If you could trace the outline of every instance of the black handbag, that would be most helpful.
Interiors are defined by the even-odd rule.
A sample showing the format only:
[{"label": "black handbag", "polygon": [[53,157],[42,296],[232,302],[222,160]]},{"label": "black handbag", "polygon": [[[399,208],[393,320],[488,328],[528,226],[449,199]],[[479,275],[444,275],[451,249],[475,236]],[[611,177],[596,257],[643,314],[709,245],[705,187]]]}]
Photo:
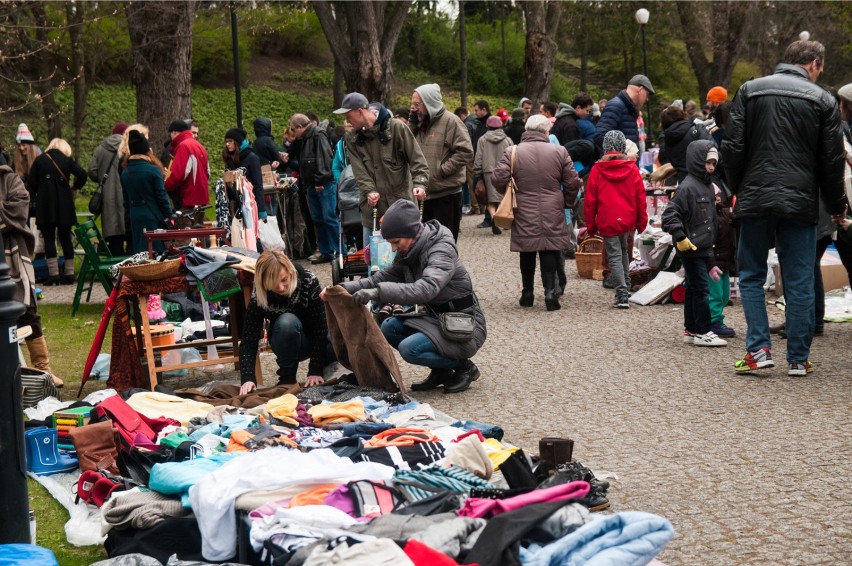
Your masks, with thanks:
[{"label": "black handbag", "polygon": [[470,341],[474,337],[475,323],[474,315],[460,312],[449,312],[437,314],[438,319],[442,336],[448,340],[462,343]]},{"label": "black handbag", "polygon": [[91,197],[88,205],[88,209],[91,214],[98,216],[102,214],[103,208],[103,188],[105,184],[117,156],[117,152],[115,152],[95,191]]}]

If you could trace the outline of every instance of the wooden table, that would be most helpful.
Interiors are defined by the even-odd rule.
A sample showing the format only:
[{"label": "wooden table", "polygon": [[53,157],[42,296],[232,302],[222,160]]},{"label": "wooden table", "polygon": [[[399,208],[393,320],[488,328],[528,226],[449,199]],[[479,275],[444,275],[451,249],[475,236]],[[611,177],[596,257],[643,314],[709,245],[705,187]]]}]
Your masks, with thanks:
[{"label": "wooden table", "polygon": [[[157,327],[151,324],[147,312],[149,294],[159,293],[164,281],[168,281],[171,291],[186,290],[191,286],[184,276],[179,276],[168,280],[148,282],[127,282],[122,285],[119,295],[119,300],[124,299],[133,310],[136,331],[135,342],[137,356],[145,358],[147,367],[144,367],[152,392],[159,381],[159,374],[170,371],[223,364],[234,364],[234,369],[239,371],[239,346],[242,323],[242,308],[235,308],[240,301],[235,299],[239,294],[231,295],[230,322],[231,336],[211,339],[196,340],[184,343],[154,346],[151,333]],[[231,355],[214,359],[206,359],[196,362],[156,366],[155,353],[192,347],[200,350],[203,358],[205,347],[228,343],[232,345]],[[242,296],[246,306],[250,300],[252,284],[246,277],[241,277]],[[259,355],[255,362],[256,382],[263,383]]]},{"label": "wooden table", "polygon": [[216,238],[224,238],[226,232],[225,228],[213,227],[206,227],[204,228],[196,228],[172,230],[157,230],[151,231],[143,230],[143,235],[148,244],[149,257],[153,257],[153,241],[166,241],[183,240],[195,238],[208,238],[210,248],[216,246]]}]

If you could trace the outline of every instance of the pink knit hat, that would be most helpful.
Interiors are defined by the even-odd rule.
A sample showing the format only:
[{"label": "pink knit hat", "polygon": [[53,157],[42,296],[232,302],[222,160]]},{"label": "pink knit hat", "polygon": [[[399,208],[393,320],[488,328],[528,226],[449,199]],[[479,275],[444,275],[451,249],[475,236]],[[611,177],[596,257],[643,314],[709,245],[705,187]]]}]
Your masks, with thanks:
[{"label": "pink knit hat", "polygon": [[28,127],[25,123],[21,123],[18,127],[18,131],[16,137],[16,143],[30,143],[34,144],[35,140]]}]

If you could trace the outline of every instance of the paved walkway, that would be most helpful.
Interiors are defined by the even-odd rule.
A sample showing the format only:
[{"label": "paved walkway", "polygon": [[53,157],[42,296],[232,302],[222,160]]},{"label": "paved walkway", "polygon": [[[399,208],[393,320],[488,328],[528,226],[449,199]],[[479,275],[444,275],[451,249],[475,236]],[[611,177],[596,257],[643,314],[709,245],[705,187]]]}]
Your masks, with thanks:
[{"label": "paved walkway", "polygon": [[[509,233],[498,237],[474,226],[480,218],[464,218],[459,253],[471,272],[488,320],[488,341],[475,359],[483,375],[468,392],[459,395],[423,394],[419,398],[452,415],[501,424],[508,439],[534,453],[540,436],[567,436],[576,440],[575,457],[595,470],[615,472],[619,478],[610,489],[613,510],[642,510],[666,516],[678,532],[660,559],[672,565],[735,564],[848,564],[852,553],[852,407],[849,354],[852,341],[852,324],[827,324],[825,337],[815,339],[812,355],[817,371],[809,378],[789,379],[781,366],[764,377],[735,376],[731,364],[744,353],[743,337],[733,338],[727,348],[703,349],[681,344],[682,311],[679,306],[632,307],[629,311],[611,309],[612,294],[597,282],[577,279],[573,261],[566,266],[570,280],[561,311],[546,313],[539,281],[534,309],[519,308],[520,277],[517,254],[509,252]],[[740,332],[745,326],[740,307],[727,309],[728,323]],[[406,382],[422,379],[427,372],[400,362]],[[47,300],[71,302],[63,287],[49,289]],[[330,283],[329,265],[315,269],[323,283]],[[777,341],[774,352],[777,360],[784,361],[785,342]],[[264,360],[268,383],[272,378],[274,359]],[[781,321],[781,313],[770,306],[771,322]]]}]

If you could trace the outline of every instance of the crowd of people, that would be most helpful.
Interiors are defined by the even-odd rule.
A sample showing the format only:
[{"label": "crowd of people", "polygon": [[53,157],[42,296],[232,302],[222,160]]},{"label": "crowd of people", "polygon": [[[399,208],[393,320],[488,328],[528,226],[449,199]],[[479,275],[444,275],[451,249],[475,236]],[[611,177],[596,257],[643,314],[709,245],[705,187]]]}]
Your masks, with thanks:
[{"label": "crowd of people", "polygon": [[[519,254],[521,281],[520,307],[534,306],[534,277],[538,258],[546,310],[558,310],[566,286],[565,261],[576,253],[578,227],[603,239],[609,275],[603,285],[615,290],[614,308],[629,309],[629,268],[635,235],[648,227],[645,187],[650,164],[671,167],[671,200],[662,217],[662,228],[671,235],[685,273],[684,343],[721,347],[736,332],[723,321],[732,274],[738,274],[747,324],[745,356],[734,364],[737,372],[753,372],[774,366],[763,291],[769,249],[776,247],[784,276],[789,375],[805,375],[814,370],[808,356],[812,337],[822,333],[820,257],[833,238],[845,267],[852,271],[848,168],[852,158],[852,84],[837,91],[817,83],[825,58],[824,46],[814,41],[795,41],[773,75],[745,82],[731,101],[725,86],[712,87],[703,107],[690,100],[675,100],[659,114],[659,149],[649,147],[642,110],[655,92],[649,77],[636,74],[613,99],[596,102],[585,92],[576,93],[571,103],[544,101],[535,110],[527,97],[511,113],[478,99],[470,115],[465,107],[448,111],[438,84],[424,84],[413,90],[410,107],[392,110],[353,91],[333,113],[345,117],[345,125],[336,127],[308,112],[292,115],[281,144],[275,143],[269,118],[255,119],[253,145],[243,129],[227,131],[221,158],[226,170],[242,169],[254,190],[259,220],[275,212],[275,204],[264,198],[260,167],[268,165],[280,175],[299,177],[291,221],[304,230],[306,246],[297,245],[290,256],[308,255],[312,264],[332,262],[341,252],[335,187],[347,166],[358,185],[361,228],[355,239],[363,247],[372,233],[374,214],[382,219],[381,232],[397,254],[391,267],[344,285],[357,302],[394,305],[393,315],[382,323],[382,333],[407,361],[433,370],[414,390],[442,387],[449,393],[465,391],[480,374],[471,359],[485,341],[486,329],[472,279],[456,252],[462,215],[483,214],[480,226],[501,237],[502,230],[492,220],[510,186],[517,202],[508,247]],[[113,254],[144,250],[142,230],[159,228],[174,212],[210,203],[208,151],[197,141],[198,123],[175,119],[159,158],[153,153],[145,125],[117,125],[96,151],[88,171],[77,165],[65,140],[53,139],[42,154],[25,124],[19,127],[13,168],[29,191],[29,215],[43,235],[51,285],[73,282],[73,251],[70,244],[74,194],[89,178],[103,187],[102,229]],[[310,383],[320,382],[319,369],[330,360],[320,306],[323,297],[313,274],[282,254],[265,252],[261,259],[270,272],[256,278],[256,294],[251,307],[242,376],[245,390],[253,386],[253,358],[264,318],[268,322],[282,382],[292,382],[299,361],[310,358]],[[464,315],[451,321],[466,328],[455,335],[446,328],[447,313]],[[426,305],[422,316],[402,316],[406,305]],[[60,275],[55,240],[58,236],[66,262]]]}]

